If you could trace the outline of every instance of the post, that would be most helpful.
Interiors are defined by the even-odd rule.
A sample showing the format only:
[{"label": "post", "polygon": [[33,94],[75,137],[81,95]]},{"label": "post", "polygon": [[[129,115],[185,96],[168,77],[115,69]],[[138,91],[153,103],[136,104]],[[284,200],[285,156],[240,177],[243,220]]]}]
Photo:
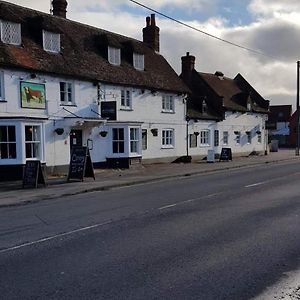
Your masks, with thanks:
[{"label": "post", "polygon": [[299,77],[300,61],[297,61],[297,95],[296,112],[296,152],[296,156],[299,156]]}]

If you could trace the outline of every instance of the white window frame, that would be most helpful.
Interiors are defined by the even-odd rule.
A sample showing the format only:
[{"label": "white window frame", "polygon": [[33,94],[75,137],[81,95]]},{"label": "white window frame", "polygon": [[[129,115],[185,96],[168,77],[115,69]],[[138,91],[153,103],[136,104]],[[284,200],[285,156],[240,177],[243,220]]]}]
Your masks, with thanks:
[{"label": "white window frame", "polygon": [[[122,127],[114,127],[116,128],[112,128],[112,153],[115,154],[124,154],[125,152],[125,129]],[[117,130],[117,138],[114,137],[114,131]],[[123,131],[123,140],[120,136],[120,131]],[[117,145],[117,151],[114,151],[114,145]],[[123,145],[123,151],[121,150],[122,146],[120,145]]]},{"label": "white window frame", "polygon": [[61,48],[60,38],[60,34],[44,30],[43,31],[43,47],[45,51],[53,53],[59,53]]},{"label": "white window frame", "polygon": [[133,53],[133,65],[136,70],[144,71],[142,70],[144,70],[144,56],[143,54]]},{"label": "white window frame", "polygon": [[[41,125],[24,124],[25,148],[25,158],[28,159],[36,159],[41,160],[42,156],[42,130]],[[31,139],[27,139],[26,132],[27,127],[28,128],[32,128],[31,129],[32,134]],[[30,146],[30,155],[28,155],[27,148],[27,146]],[[36,134],[35,135],[35,130],[37,130]]]},{"label": "white window frame", "polygon": [[148,130],[146,129],[142,129],[142,150],[147,150],[148,146]]},{"label": "white window frame", "polygon": [[139,153],[139,146],[140,142],[139,137],[139,128],[129,128],[130,142],[130,153]]},{"label": "white window frame", "polygon": [[247,131],[246,134],[247,140],[247,144],[251,144],[252,142],[252,136],[251,131]]},{"label": "white window frame", "polygon": [[[15,125],[7,125],[1,124],[0,127],[5,127],[7,139],[6,140],[2,140],[2,137],[0,137],[0,161],[7,160],[15,160],[18,158],[17,147],[17,139],[16,134],[17,134]],[[9,135],[8,127],[13,127],[14,129],[14,134],[15,140],[10,140]],[[2,158],[2,154],[1,151],[2,147],[5,147],[5,145],[7,149],[6,149],[8,156],[9,157]],[[9,150],[11,145],[15,145],[15,157],[10,157],[10,152],[14,152]]]},{"label": "white window frame", "polygon": [[5,96],[4,81],[4,72],[2,71],[0,71],[0,101],[4,101],[5,100]]},{"label": "white window frame", "polygon": [[120,108],[124,110],[131,110],[132,108],[132,90],[130,89],[122,89],[121,92],[121,99]]},{"label": "white window frame", "polygon": [[223,131],[223,145],[228,145],[229,138],[229,134],[228,131]]},{"label": "white window frame", "polygon": [[175,143],[174,138],[174,129],[163,129],[162,132],[162,148],[174,148]]},{"label": "white window frame", "polygon": [[236,138],[236,144],[239,145],[240,145],[241,141],[241,133],[242,132],[238,131],[235,133],[236,137],[235,140]]},{"label": "white window frame", "polygon": [[169,95],[166,94],[162,95],[162,112],[174,113],[175,109],[175,104],[173,95]]},{"label": "white window frame", "polygon": [[214,147],[218,147],[220,143],[219,140],[219,130],[215,129],[217,130],[214,130]]},{"label": "white window frame", "polygon": [[200,133],[200,146],[210,146],[210,130],[206,129],[207,130],[201,130]]},{"label": "white window frame", "polygon": [[60,81],[59,86],[60,84],[60,100],[61,104],[66,105],[73,105],[75,104],[74,89],[74,84],[71,82],[64,81]]},{"label": "white window frame", "polygon": [[21,24],[8,21],[1,20],[0,24],[1,28],[1,40],[3,43],[15,45],[20,46],[22,42],[21,31]]},{"label": "white window frame", "polygon": [[262,142],[262,133],[260,132],[261,133],[257,133],[257,141],[260,145]]},{"label": "white window frame", "polygon": [[110,64],[119,66],[121,63],[121,49],[116,47],[108,46],[108,60]]}]

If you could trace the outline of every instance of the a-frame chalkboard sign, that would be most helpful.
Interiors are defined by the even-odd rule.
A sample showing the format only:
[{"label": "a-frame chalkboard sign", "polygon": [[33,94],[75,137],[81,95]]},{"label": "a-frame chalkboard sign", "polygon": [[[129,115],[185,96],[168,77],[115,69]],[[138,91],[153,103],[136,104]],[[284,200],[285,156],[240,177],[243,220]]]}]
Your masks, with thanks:
[{"label": "a-frame chalkboard sign", "polygon": [[27,160],[24,168],[23,175],[23,188],[27,188],[25,187],[32,188],[37,188],[38,184],[42,184],[46,187],[46,177],[42,168],[41,163],[39,160]]},{"label": "a-frame chalkboard sign", "polygon": [[232,153],[231,148],[222,148],[219,161],[227,161],[231,160],[232,162]]},{"label": "a-frame chalkboard sign", "polygon": [[73,147],[71,153],[71,154],[68,177],[67,179],[68,181],[73,180],[79,180],[83,181],[84,176],[85,177],[91,177],[95,179],[94,170],[89,151],[88,147]]}]

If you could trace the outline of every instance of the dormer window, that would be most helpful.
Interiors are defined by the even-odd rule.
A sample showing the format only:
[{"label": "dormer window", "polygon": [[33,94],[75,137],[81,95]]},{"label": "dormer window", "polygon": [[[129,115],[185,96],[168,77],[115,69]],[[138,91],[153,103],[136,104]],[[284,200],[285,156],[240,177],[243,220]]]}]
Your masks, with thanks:
[{"label": "dormer window", "polygon": [[60,34],[47,31],[43,30],[43,46],[44,50],[49,52],[58,53],[60,52]]},{"label": "dormer window", "polygon": [[119,48],[115,48],[115,47],[108,46],[108,60],[110,64],[115,65],[120,65],[121,63],[121,52]]},{"label": "dormer window", "polygon": [[207,113],[207,104],[205,100],[203,100],[202,103],[202,113]]},{"label": "dormer window", "polygon": [[19,23],[15,23],[7,21],[3,21],[3,19],[0,23],[1,27],[1,41],[8,44],[17,45],[21,45],[21,26]]},{"label": "dormer window", "polygon": [[133,53],[133,65],[135,69],[140,70],[144,70],[144,56],[143,54]]}]

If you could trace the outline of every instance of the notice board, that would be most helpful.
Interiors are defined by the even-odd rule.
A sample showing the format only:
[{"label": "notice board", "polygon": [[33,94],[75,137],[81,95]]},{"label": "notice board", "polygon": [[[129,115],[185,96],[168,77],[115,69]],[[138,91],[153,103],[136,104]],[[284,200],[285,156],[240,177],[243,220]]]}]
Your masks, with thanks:
[{"label": "notice board", "polygon": [[71,153],[70,162],[69,166],[68,181],[73,180],[79,180],[83,181],[84,176],[85,177],[93,177],[95,181],[95,179],[93,166],[90,155],[88,147],[73,147]]},{"label": "notice board", "polygon": [[44,184],[42,185],[46,186],[46,182],[45,177],[46,177],[42,168],[41,163],[39,160],[27,160],[24,168],[23,177],[23,188],[28,187],[37,188],[39,183]]},{"label": "notice board", "polygon": [[231,160],[232,162],[232,153],[231,148],[222,148],[220,156],[220,159],[218,160],[223,161],[227,161]]}]

